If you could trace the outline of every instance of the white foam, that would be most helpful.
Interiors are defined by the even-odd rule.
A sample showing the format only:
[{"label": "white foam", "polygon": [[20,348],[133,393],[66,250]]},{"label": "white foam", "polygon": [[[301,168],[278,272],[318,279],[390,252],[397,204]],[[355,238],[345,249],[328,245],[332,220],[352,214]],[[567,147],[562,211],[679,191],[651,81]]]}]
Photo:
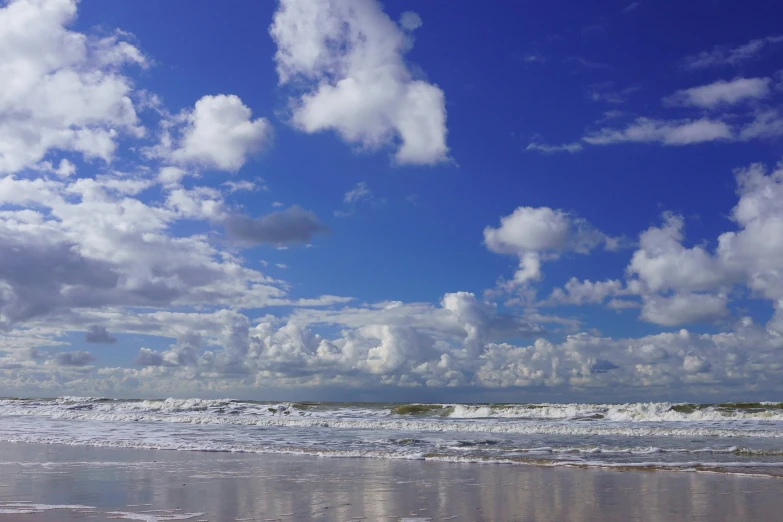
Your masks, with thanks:
[{"label": "white foam", "polygon": [[[491,405],[442,404],[442,408],[408,415],[396,413],[396,405],[261,403],[222,399],[110,400],[99,398],[65,397],[53,400],[25,399],[0,400],[0,441],[193,451],[302,454],[323,456],[416,459],[459,459],[463,462],[520,460],[591,461],[628,465],[627,461],[660,454],[662,460],[681,461],[703,458],[749,460],[756,454],[772,461],[783,457],[777,441],[783,437],[783,421],[776,402],[767,412],[760,408],[686,407],[677,409],[693,413],[672,410],[674,403]],[[41,470],[49,474],[63,471]]]},{"label": "white foam", "polygon": [[[749,411],[741,409],[713,406],[704,407],[689,413],[672,409],[682,403],[659,402],[653,403],[599,404],[554,404],[500,405],[494,406],[453,404],[453,410],[448,416],[452,418],[469,419],[473,418],[536,419],[590,419],[599,416],[604,420],[622,422],[678,422],[744,420],[762,420],[783,421],[783,409],[776,409],[761,411]],[[779,403],[761,403],[772,406]]]}]

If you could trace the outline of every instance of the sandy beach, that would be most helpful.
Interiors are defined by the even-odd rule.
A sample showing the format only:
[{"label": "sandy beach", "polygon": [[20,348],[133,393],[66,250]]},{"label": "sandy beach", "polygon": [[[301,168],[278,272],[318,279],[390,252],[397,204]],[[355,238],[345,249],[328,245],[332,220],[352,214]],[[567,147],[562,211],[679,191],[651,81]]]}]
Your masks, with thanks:
[{"label": "sandy beach", "polygon": [[393,460],[146,450],[57,445],[2,443],[0,447],[0,521],[140,520],[145,521],[183,520],[234,521],[310,520],[337,521],[361,520],[567,521],[775,520],[783,507],[783,481],[777,478],[686,472],[652,471],[617,471],[522,465],[451,463]]}]

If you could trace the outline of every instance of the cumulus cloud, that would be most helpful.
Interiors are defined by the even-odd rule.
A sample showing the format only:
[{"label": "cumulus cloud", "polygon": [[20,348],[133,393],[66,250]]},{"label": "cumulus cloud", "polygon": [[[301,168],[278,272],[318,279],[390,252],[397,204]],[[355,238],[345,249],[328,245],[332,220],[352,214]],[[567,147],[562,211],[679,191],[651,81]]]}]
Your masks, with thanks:
[{"label": "cumulus cloud", "polygon": [[77,152],[89,158],[111,161],[121,133],[137,137],[144,133],[131,100],[132,81],[121,73],[122,67],[128,65],[145,66],[147,62],[143,54],[119,34],[100,39],[93,38],[67,29],[76,16],[76,0],[15,0],[0,8],[0,116],[0,156],[0,173],[13,173],[38,163],[51,151]]},{"label": "cumulus cloud", "polygon": [[783,235],[783,165],[779,165],[769,174],[761,163],[736,171],[739,201],[730,214],[738,230],[723,233],[717,239],[717,246],[713,253],[700,246],[686,247],[682,244],[682,217],[666,215],[664,226],[651,228],[642,234],[639,249],[634,255],[628,271],[636,275],[643,284],[652,291],[698,291],[721,290],[739,284],[746,286],[758,296],[774,301],[783,297],[783,241],[779,240]]},{"label": "cumulus cloud", "polygon": [[678,91],[673,95],[664,99],[665,104],[674,106],[678,105],[691,106],[710,109],[718,107],[723,107],[749,100],[757,100],[765,98],[771,94],[770,83],[770,78],[736,78],[730,81],[719,81],[709,84]]},{"label": "cumulus cloud", "polygon": [[640,248],[634,253],[628,268],[629,273],[638,276],[648,289],[654,292],[676,290],[702,291],[712,289],[731,282],[734,276],[730,271],[701,246],[688,247],[682,246],[684,221],[682,217],[672,214],[665,214],[663,227],[652,227],[640,235]]},{"label": "cumulus cloud", "polygon": [[705,293],[679,293],[669,297],[657,295],[651,295],[644,298],[640,318],[649,322],[664,326],[674,326],[697,322],[709,322],[728,315],[726,295],[717,295]]},{"label": "cumulus cloud", "polygon": [[[31,99],[42,102],[18,120],[0,118],[0,132],[24,141],[21,147],[0,144],[0,160],[9,174],[0,179],[0,282],[0,379],[7,388],[53,395],[71,391],[99,395],[144,395],[217,393],[284,386],[522,387],[585,390],[620,386],[646,394],[679,386],[749,385],[759,390],[780,389],[783,322],[782,169],[753,165],[737,172],[739,202],[731,212],[732,226],[714,242],[686,244],[683,219],[672,214],[642,233],[623,280],[596,281],[572,279],[550,296],[551,305],[601,303],[615,310],[639,306],[641,319],[669,327],[695,321],[721,321],[721,334],[696,334],[687,330],[619,340],[594,333],[576,333],[557,340],[541,324],[580,327],[577,320],[544,315],[531,308],[512,314],[468,292],[447,293],[436,303],[358,303],[346,297],[327,296],[299,299],[287,295],[289,284],[247,267],[237,250],[243,243],[306,241],[325,228],[314,214],[296,206],[254,219],[243,215],[224,201],[232,192],[260,187],[243,181],[209,187],[196,184],[200,169],[236,170],[269,141],[268,122],[253,115],[239,98],[222,95],[202,98],[193,109],[173,117],[151,93],[133,93],[124,72],[127,65],[145,66],[148,59],[119,32],[98,40],[65,29],[76,11],[68,0],[15,1],[0,9],[0,27],[30,27],[25,33],[0,31],[0,102],[24,108]],[[395,25],[372,1],[299,3],[283,1],[276,20],[281,81],[306,89],[293,106],[294,124],[333,129],[363,148],[397,144],[398,162],[430,163],[446,159],[444,94],[435,86],[415,78],[403,59],[422,20],[409,12]],[[619,243],[574,214],[545,207],[520,207],[483,233],[488,249],[520,258],[515,282],[528,283],[541,277],[541,264],[570,252],[586,254],[601,246],[614,250]],[[148,108],[167,122],[157,152],[161,160],[131,173],[90,171],[81,160],[96,157],[110,159],[121,135],[140,136],[136,108]],[[169,339],[167,348],[140,348],[133,368],[97,367],[89,351],[69,351],[65,332],[85,332],[84,341],[113,343],[119,335],[144,333]],[[745,318],[732,326],[728,310],[737,287],[771,303],[773,317],[765,326]],[[680,123],[654,122],[651,141],[681,140],[699,130]],[[240,242],[225,248],[205,227],[219,225]],[[370,188],[359,184],[344,196],[348,205],[367,197]],[[44,93],[38,84],[56,85],[68,79],[75,91]],[[263,316],[265,306],[293,306],[287,317]],[[774,129],[775,118],[757,113],[759,128]],[[346,94],[360,93],[359,106],[338,104]],[[69,159],[53,157],[52,151],[67,151]],[[27,125],[38,132],[17,135]],[[420,130],[418,117],[432,126]],[[83,137],[83,147],[67,136]],[[88,103],[77,103],[86,91]]]},{"label": "cumulus cloud", "polygon": [[641,296],[640,319],[664,326],[672,326],[697,322],[712,322],[725,319],[729,314],[729,295],[737,288],[750,291],[752,297],[768,300],[776,312],[768,327],[775,332],[780,326],[780,301],[783,296],[783,245],[778,238],[783,237],[783,164],[779,164],[770,173],[760,163],[736,171],[738,202],[730,214],[737,229],[719,234],[711,249],[706,242],[689,246],[685,244],[684,219],[679,215],[664,213],[661,225],[651,227],[640,234],[638,245],[626,269],[625,284],[616,279],[599,282],[583,281],[573,278],[562,288],[555,288],[549,298],[537,304],[543,306],[600,303],[611,297],[606,307],[616,310],[640,307],[638,301],[616,298],[626,296]]},{"label": "cumulus cloud", "polygon": [[[580,390],[582,394],[609,387],[629,393],[661,394],[690,386],[721,384],[732,387],[753,382],[756,390],[774,390],[783,374],[779,359],[783,346],[782,338],[745,319],[730,331],[718,334],[698,334],[684,330],[635,338],[616,339],[585,333],[569,335],[559,343],[540,338],[528,343],[511,344],[494,340],[493,324],[499,317],[467,293],[445,295],[440,308],[423,308],[400,304],[390,307],[346,310],[344,328],[335,336],[322,336],[302,314],[286,321],[266,316],[253,325],[241,315],[224,312],[201,321],[196,316],[189,321],[197,331],[180,335],[168,350],[161,352],[143,348],[136,359],[143,369],[107,369],[102,385],[121,387],[132,381],[147,391],[173,385],[179,390],[243,390],[277,386],[322,386],[335,385],[363,388],[387,385],[432,387],[461,386],[484,388],[516,387],[533,389]],[[0,370],[14,379],[29,378],[30,372],[22,366],[13,370]],[[346,325],[358,319],[360,324]]]},{"label": "cumulus cloud", "polygon": [[695,70],[731,66],[738,66],[745,62],[758,58],[764,50],[779,43],[783,42],[783,36],[770,36],[765,38],[755,39],[737,47],[725,46],[715,46],[711,51],[703,51],[697,54],[691,55],[685,58],[682,63],[684,68]]},{"label": "cumulus cloud", "polygon": [[91,325],[85,335],[85,342],[89,343],[112,344],[117,342],[117,338],[111,335],[105,326]]},{"label": "cumulus cloud", "polygon": [[308,134],[333,129],[347,142],[371,150],[389,146],[397,147],[394,157],[399,164],[431,165],[448,160],[445,99],[443,91],[435,85],[416,77],[405,62],[404,56],[414,44],[410,31],[421,26],[421,19],[413,12],[404,13],[399,26],[382,11],[379,3],[373,0],[335,1],[282,0],[269,30],[278,48],[275,57],[280,83],[306,87],[305,92],[291,100],[292,124]]},{"label": "cumulus cloud", "polygon": [[516,253],[522,251],[575,251],[584,254],[604,241],[605,236],[584,219],[576,217],[562,210],[554,210],[548,207],[518,207],[512,214],[500,218],[501,224],[499,228],[487,227],[483,230],[486,245],[491,251],[499,253]]},{"label": "cumulus cloud", "polygon": [[563,288],[555,288],[548,299],[540,304],[547,305],[557,305],[564,304],[579,305],[603,302],[607,297],[620,295],[624,295],[623,283],[618,280],[599,281],[593,282],[589,280],[580,281],[576,278],[571,278]]},{"label": "cumulus cloud", "polygon": [[548,207],[518,207],[512,214],[502,217],[500,227],[488,227],[484,228],[484,243],[490,251],[503,254],[515,254],[519,256],[520,265],[514,277],[514,283],[521,284],[541,278],[541,260],[556,258],[563,252],[574,252],[585,254],[602,243],[613,245],[611,239],[596,229],[587,221],[560,210],[554,210]]},{"label": "cumulus cloud", "polygon": [[164,122],[164,128],[160,143],[147,152],[152,156],[159,157],[176,164],[189,165],[232,172],[239,170],[252,154],[256,153],[270,142],[272,134],[271,124],[264,118],[252,119],[252,112],[236,95],[205,96],[197,101],[193,110],[184,112]]},{"label": "cumulus cloud", "polygon": [[175,236],[170,227],[187,214],[183,211],[145,203],[109,188],[117,180],[83,178],[71,181],[6,178],[0,180],[0,205],[9,204],[35,208],[0,212],[0,251],[14,252],[14,256],[0,256],[0,324],[10,326],[34,319],[84,309],[109,306],[148,306],[163,307],[173,305],[245,306],[252,301],[256,307],[284,293],[271,279],[258,272],[241,266],[233,256],[216,248],[203,236]]}]

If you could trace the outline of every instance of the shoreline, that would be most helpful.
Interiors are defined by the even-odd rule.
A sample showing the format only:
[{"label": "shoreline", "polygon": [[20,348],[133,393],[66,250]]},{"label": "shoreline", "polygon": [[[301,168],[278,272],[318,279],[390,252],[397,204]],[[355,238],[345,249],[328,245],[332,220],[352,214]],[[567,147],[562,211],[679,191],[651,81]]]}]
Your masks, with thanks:
[{"label": "shoreline", "polygon": [[[780,482],[763,477],[715,473],[647,472],[539,466],[487,465],[415,460],[316,457],[312,456],[153,450],[145,449],[1,442],[0,451],[0,520],[37,522],[116,519],[154,522],[168,520],[387,520],[525,520],[614,521],[637,520],[769,520],[769,514],[783,509]],[[34,512],[22,513],[24,506],[35,507]],[[57,505],[79,506],[71,508],[47,509]]]},{"label": "shoreline", "polygon": [[738,469],[780,469],[779,464],[775,463],[767,468],[764,463],[752,462],[744,463],[728,462],[662,462],[652,461],[636,463],[618,463],[569,461],[540,457],[534,458],[512,457],[495,458],[465,457],[458,458],[450,456],[429,454],[404,456],[392,453],[380,454],[372,452],[347,454],[343,452],[320,449],[307,450],[299,449],[277,449],[273,450],[253,449],[180,448],[148,445],[121,445],[74,442],[50,442],[15,440],[0,440],[0,446],[7,444],[54,446],[66,448],[90,448],[202,454],[231,455],[247,455],[298,458],[374,460],[385,461],[422,462],[444,464],[494,466],[529,467],[554,469],[559,468],[590,471],[594,470],[633,473],[638,472],[663,472],[685,474],[694,473],[724,475],[773,479],[783,479],[783,475],[770,472],[743,472]]}]

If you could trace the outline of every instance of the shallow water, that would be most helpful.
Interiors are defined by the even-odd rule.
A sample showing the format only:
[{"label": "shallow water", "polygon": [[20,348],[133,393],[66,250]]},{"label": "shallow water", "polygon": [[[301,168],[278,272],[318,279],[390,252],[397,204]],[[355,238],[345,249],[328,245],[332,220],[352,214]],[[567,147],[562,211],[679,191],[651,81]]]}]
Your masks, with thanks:
[{"label": "shallow water", "polygon": [[412,405],[368,403],[272,403],[225,400],[173,399],[154,401],[66,397],[54,399],[0,399],[0,441],[159,449],[280,454],[312,454],[321,456],[535,464],[553,466],[652,468],[749,474],[783,475],[783,410],[779,403],[706,405],[659,403],[622,404]]},{"label": "shallow water", "polygon": [[182,452],[72,446],[0,443],[0,522],[60,522],[122,520],[153,522],[180,520],[216,522],[239,521],[405,521],[409,522],[460,521],[613,522],[724,521],[780,521],[783,482],[777,479],[720,474],[659,472],[650,473],[571,469],[559,467],[487,465],[380,459],[342,459],[223,453]]}]

